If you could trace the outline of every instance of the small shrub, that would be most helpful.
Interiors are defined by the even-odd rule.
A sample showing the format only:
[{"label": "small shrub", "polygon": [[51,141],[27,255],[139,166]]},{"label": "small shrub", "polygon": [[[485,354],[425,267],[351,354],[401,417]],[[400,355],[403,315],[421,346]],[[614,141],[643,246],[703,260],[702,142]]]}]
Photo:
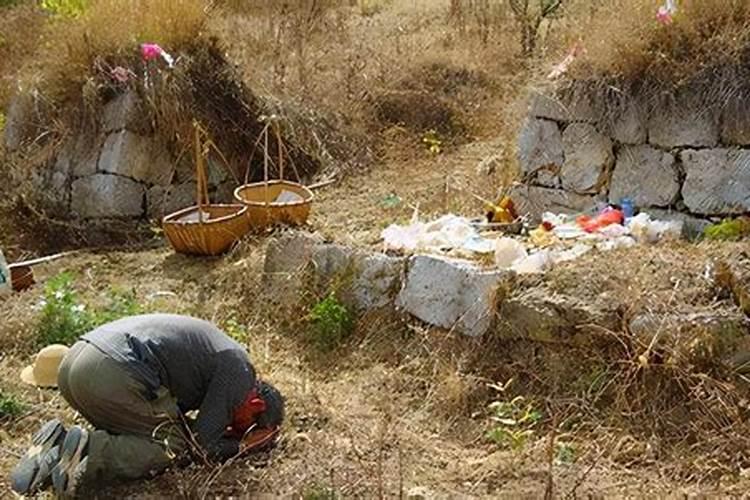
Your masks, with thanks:
[{"label": "small shrub", "polygon": [[134,291],[111,290],[108,296],[108,303],[102,308],[90,308],[81,301],[73,286],[74,278],[71,273],[65,272],[51,278],[45,287],[37,329],[36,341],[39,346],[54,344],[72,345],[80,336],[102,324],[127,316],[136,315],[142,313],[143,309],[137,301]]},{"label": "small shrub", "polygon": [[713,224],[704,229],[704,237],[709,240],[722,241],[734,241],[739,240],[746,236],[750,235],[750,217],[740,217],[735,219],[728,218],[719,223]]},{"label": "small shrub", "polygon": [[36,340],[40,347],[52,344],[58,344],[71,345],[84,333],[89,330],[92,324],[91,315],[87,313],[85,305],[80,302],[77,292],[73,288],[74,279],[72,273],[64,272],[50,279],[45,286],[40,317],[38,323]]},{"label": "small shrub", "polygon": [[568,465],[573,464],[576,460],[577,456],[577,452],[574,446],[570,443],[558,442],[556,445],[555,459],[555,463],[559,465]]},{"label": "small shrub", "polygon": [[15,395],[0,391],[0,420],[7,420],[19,417],[26,409],[26,405]]},{"label": "small shrub", "polygon": [[312,339],[317,346],[324,351],[328,351],[332,350],[336,347],[351,333],[353,326],[353,321],[351,315],[345,306],[340,303],[332,293],[329,296],[315,305],[311,311],[310,318],[312,325]]}]

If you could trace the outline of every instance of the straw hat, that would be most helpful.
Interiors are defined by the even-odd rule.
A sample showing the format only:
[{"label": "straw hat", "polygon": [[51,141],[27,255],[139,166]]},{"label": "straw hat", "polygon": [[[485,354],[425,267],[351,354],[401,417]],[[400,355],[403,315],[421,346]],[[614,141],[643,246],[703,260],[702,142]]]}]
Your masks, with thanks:
[{"label": "straw hat", "polygon": [[54,344],[43,348],[37,355],[34,364],[24,368],[21,373],[21,380],[29,384],[41,387],[57,387],[57,381],[58,369],[63,359],[69,350],[67,346]]}]

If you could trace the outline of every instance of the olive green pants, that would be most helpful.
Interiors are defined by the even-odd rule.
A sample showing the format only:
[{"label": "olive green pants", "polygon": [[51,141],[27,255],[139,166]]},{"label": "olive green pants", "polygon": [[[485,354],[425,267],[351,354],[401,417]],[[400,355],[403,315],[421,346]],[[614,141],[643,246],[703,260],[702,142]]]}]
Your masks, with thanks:
[{"label": "olive green pants", "polygon": [[175,400],[164,386],[159,389],[156,400],[146,400],[144,385],[133,378],[129,372],[94,346],[84,341],[78,341],[70,350],[61,364],[58,375],[58,386],[65,400],[95,428],[89,433],[88,464],[82,480],[83,485],[93,485],[116,479],[133,479],[147,477],[163,470],[172,463],[173,458],[185,450],[186,442],[181,431],[179,411]]}]

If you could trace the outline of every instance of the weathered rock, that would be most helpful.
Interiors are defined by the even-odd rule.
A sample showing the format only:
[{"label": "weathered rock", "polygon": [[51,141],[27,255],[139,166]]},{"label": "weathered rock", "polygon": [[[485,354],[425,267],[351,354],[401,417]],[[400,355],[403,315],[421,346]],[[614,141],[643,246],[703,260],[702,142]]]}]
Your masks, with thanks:
[{"label": "weathered rock", "polygon": [[599,132],[591,125],[583,123],[573,123],[566,128],[562,135],[562,139],[565,159],[561,172],[561,179],[563,188],[579,193],[597,193],[604,184],[607,172],[614,162],[614,157],[611,140]]},{"label": "weathered rock", "polygon": [[269,241],[266,251],[264,265],[263,282],[269,299],[273,302],[290,307],[298,305],[304,296],[306,281],[309,277],[310,266],[315,246],[324,242],[319,235],[297,231],[291,231]]},{"label": "weathered rock", "polygon": [[666,207],[674,203],[679,194],[680,188],[679,177],[674,156],[646,145],[641,146],[624,146],[618,152],[617,159],[611,181],[609,198],[611,203],[618,203],[623,197],[630,197],[638,207]]},{"label": "weathered rock", "polygon": [[744,337],[750,333],[750,320],[736,310],[726,311],[712,310],[686,313],[672,313],[662,314],[646,313],[636,316],[630,321],[629,330],[643,347],[652,346],[652,351],[666,351],[671,356],[677,356],[689,359],[708,357],[723,357],[733,353]]},{"label": "weathered rock", "polygon": [[478,336],[489,330],[495,319],[495,305],[499,287],[502,283],[511,280],[514,274],[508,271],[483,270],[467,262],[453,260],[432,256],[418,255],[409,259],[406,281],[397,298],[396,305],[421,320],[432,325],[457,331],[470,336]]},{"label": "weathered rock", "polygon": [[705,228],[712,223],[708,220],[699,218],[686,213],[667,209],[650,208],[645,211],[655,219],[666,221],[674,220],[683,222],[683,232],[682,236],[686,239],[693,240],[702,236]]},{"label": "weathered rock", "polygon": [[726,145],[730,145],[745,146],[750,145],[750,115],[748,108],[748,104],[747,96],[739,96],[729,100],[723,110],[721,121],[721,142]]},{"label": "weathered rock", "polygon": [[557,183],[557,175],[564,162],[562,136],[556,123],[548,120],[534,119],[528,119],[521,131],[518,140],[518,152],[521,171],[524,177],[541,184],[556,187]]},{"label": "weathered rock", "polygon": [[98,171],[112,173],[151,184],[164,185],[169,184],[173,176],[173,167],[168,151],[154,138],[138,135],[126,130],[109,134],[102,148],[98,163]]},{"label": "weathered rock", "polygon": [[584,328],[598,327],[614,331],[619,330],[620,318],[614,302],[603,300],[593,304],[585,303],[573,297],[552,293],[543,288],[532,288],[511,295],[501,305],[499,326],[501,335],[511,338],[520,338],[544,342],[569,342]]},{"label": "weathered rock", "polygon": [[311,261],[315,278],[315,283],[321,293],[324,293],[332,288],[337,289],[349,284],[354,276],[353,263],[355,251],[351,247],[335,244],[325,243],[315,245],[312,251]]},{"label": "weathered rock", "polygon": [[532,222],[539,222],[544,212],[564,213],[568,214],[577,213],[593,208],[599,199],[594,196],[581,195],[558,189],[550,189],[541,187],[516,184],[511,188],[510,193],[519,214],[529,214]]},{"label": "weathered rock", "polygon": [[682,191],[684,203],[693,213],[710,215],[715,214],[738,214],[750,211],[750,151],[726,149],[715,149],[711,150],[687,150],[682,152],[680,156],[686,175]]},{"label": "weathered rock", "polygon": [[159,218],[182,209],[195,205],[196,201],[196,184],[192,182],[188,182],[167,187],[161,186],[154,186],[149,189],[147,193],[147,216],[151,218]]},{"label": "weathered rock", "polygon": [[312,262],[316,285],[320,294],[335,289],[339,298],[348,306],[358,312],[362,312],[381,308],[393,302],[400,288],[405,259],[400,257],[391,257],[383,254],[358,251],[350,247],[334,244],[319,244],[313,248]]},{"label": "weathered rock", "polygon": [[642,107],[634,102],[625,105],[619,114],[606,127],[608,135],[614,140],[622,144],[641,144],[647,142],[648,134],[646,124],[646,114]]},{"label": "weathered rock", "polygon": [[84,218],[136,218],[142,216],[144,211],[144,200],[145,188],[140,184],[130,179],[114,175],[102,174],[96,174],[91,176],[80,178],[72,183],[71,207],[74,214]]},{"label": "weathered rock", "polygon": [[405,265],[405,259],[400,257],[393,257],[382,254],[359,255],[355,260],[354,266],[356,273],[350,289],[350,293],[356,310],[365,311],[381,308],[393,303],[401,287]]},{"label": "weathered rock", "polygon": [[148,133],[150,128],[147,114],[136,93],[132,90],[128,90],[114,98],[105,104],[103,111],[102,118],[103,132],[108,133],[118,131],[125,129],[135,132],[144,133]]},{"label": "weathered rock", "polygon": [[98,155],[98,145],[94,140],[80,134],[77,138],[68,140],[62,147],[57,156],[54,167],[56,171],[64,173],[73,177],[81,177],[96,174]]},{"label": "weathered rock", "polygon": [[667,149],[681,147],[712,147],[717,145],[719,140],[719,123],[718,116],[708,108],[691,104],[681,104],[664,105],[652,111],[648,124],[649,143]]},{"label": "weathered rock", "polygon": [[234,198],[234,191],[237,187],[237,184],[233,181],[228,181],[221,184],[214,189],[212,193],[212,200],[217,203],[225,203],[234,204],[239,202]]},{"label": "weathered rock", "polygon": [[555,96],[536,90],[532,90],[529,99],[529,114],[534,117],[561,122],[592,122],[596,121],[596,115],[593,107],[591,96],[584,95],[582,92],[574,93],[570,93],[565,96]]}]

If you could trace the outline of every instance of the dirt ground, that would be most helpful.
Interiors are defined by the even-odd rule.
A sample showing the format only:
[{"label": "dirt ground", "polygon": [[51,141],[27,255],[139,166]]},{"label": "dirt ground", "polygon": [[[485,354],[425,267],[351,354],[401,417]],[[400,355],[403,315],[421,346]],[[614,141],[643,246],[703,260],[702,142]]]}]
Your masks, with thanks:
[{"label": "dirt ground", "polygon": [[[175,255],[163,242],[112,251],[85,251],[36,268],[39,283],[63,270],[75,272],[79,292],[89,304],[102,300],[110,288],[133,289],[140,303],[148,310],[193,314],[224,325],[232,319],[247,327],[246,344],[261,375],[276,384],[287,397],[288,417],[279,447],[267,454],[240,458],[220,467],[200,464],[172,470],[152,480],[113,486],[95,493],[97,497],[159,498],[282,497],[314,499],[340,497],[402,497],[419,494],[444,498],[541,498],[551,489],[555,497],[707,497],[745,493],[747,483],[742,474],[685,478],[675,472],[677,458],[622,460],[627,453],[648,457],[648,448],[640,449],[627,430],[602,424],[597,430],[556,437],[574,445],[575,459],[566,464],[550,462],[549,444],[552,435],[541,431],[520,451],[501,451],[485,439],[487,424],[489,365],[504,362],[496,339],[465,339],[426,329],[417,322],[391,316],[362,318],[352,339],[331,355],[317,355],[304,340],[304,321],[290,321],[267,304],[260,280],[265,239],[253,236],[224,258],[198,259]],[[436,157],[424,156],[346,179],[341,185],[321,190],[310,225],[332,239],[346,243],[376,246],[379,232],[387,222],[409,217],[416,206],[425,214],[454,210],[467,214],[479,211],[481,206],[467,191],[489,197],[491,183],[477,176],[473,169],[490,145],[479,143]],[[19,418],[4,423],[0,435],[0,490],[9,495],[7,475],[35,428],[49,417],[60,416],[69,424],[77,420],[56,391],[32,389],[21,384],[17,375],[34,353],[31,340],[41,285],[0,302],[0,389],[19,395],[29,409]],[[649,262],[673,260],[670,265],[689,262],[685,255],[707,255],[714,250],[685,247],[650,250]],[[597,260],[592,257],[577,268],[575,263],[559,268],[553,281],[575,291],[577,278]],[[621,292],[613,283],[629,283],[627,276],[611,273],[600,263],[595,287],[580,293],[598,293],[607,288]],[[652,273],[646,264],[633,280],[669,281],[669,272]],[[386,208],[382,200],[392,192],[402,199],[396,207]],[[617,256],[619,260],[644,258],[634,249]],[[699,267],[682,266],[686,277]],[[15,247],[16,257],[24,248]]]}]

